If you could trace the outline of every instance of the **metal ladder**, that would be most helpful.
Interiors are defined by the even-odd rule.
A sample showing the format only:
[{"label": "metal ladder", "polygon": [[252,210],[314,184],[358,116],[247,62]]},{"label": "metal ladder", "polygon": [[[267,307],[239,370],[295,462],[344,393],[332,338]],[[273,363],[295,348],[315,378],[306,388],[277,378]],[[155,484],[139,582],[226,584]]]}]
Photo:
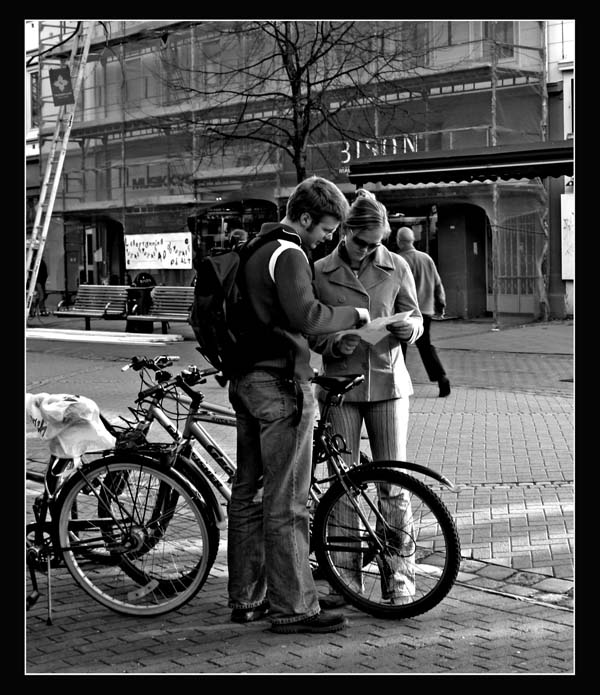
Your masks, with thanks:
[{"label": "metal ladder", "polygon": [[75,75],[73,86],[74,103],[59,106],[54,132],[51,141],[51,146],[40,191],[30,243],[26,258],[27,275],[26,306],[26,316],[29,316],[44,248],[69,141],[71,131],[82,85],[95,22],[83,20],[74,38],[69,61],[69,70],[71,75]]}]

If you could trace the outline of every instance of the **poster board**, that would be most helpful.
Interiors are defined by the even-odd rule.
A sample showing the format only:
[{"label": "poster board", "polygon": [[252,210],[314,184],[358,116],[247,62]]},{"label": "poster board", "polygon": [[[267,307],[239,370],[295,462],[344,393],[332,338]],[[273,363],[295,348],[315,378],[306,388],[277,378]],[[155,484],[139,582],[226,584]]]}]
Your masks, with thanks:
[{"label": "poster board", "polygon": [[561,230],[562,280],[574,280],[574,247],[575,245],[574,194],[561,194]]},{"label": "poster board", "polygon": [[127,270],[150,269],[192,269],[192,237],[191,232],[175,232],[177,233],[125,235],[125,257]]}]

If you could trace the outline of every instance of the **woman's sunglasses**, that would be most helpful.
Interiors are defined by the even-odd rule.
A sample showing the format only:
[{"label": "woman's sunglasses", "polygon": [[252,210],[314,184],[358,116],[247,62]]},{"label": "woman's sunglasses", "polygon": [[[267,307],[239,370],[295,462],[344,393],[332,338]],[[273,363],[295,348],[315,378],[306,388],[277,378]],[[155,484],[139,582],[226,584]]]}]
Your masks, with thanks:
[{"label": "woman's sunglasses", "polygon": [[355,236],[351,236],[350,238],[353,243],[359,248],[364,249],[371,251],[375,249],[380,246],[381,246],[381,242],[374,243],[370,243],[363,240]]}]

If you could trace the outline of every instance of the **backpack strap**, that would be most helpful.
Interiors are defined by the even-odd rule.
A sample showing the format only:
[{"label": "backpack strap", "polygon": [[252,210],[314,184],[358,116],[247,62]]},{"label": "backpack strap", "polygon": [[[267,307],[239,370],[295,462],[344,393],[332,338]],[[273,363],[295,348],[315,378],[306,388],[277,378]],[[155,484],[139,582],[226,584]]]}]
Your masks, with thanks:
[{"label": "backpack strap", "polygon": [[273,282],[275,282],[275,266],[278,259],[281,254],[286,250],[290,248],[295,248],[301,252],[306,258],[308,263],[308,258],[302,248],[298,244],[287,239],[280,239],[280,245],[273,253],[270,258],[268,268],[269,274]]},{"label": "backpack strap", "polygon": [[301,247],[301,243],[298,236],[294,233],[288,231],[282,226],[278,226],[267,233],[253,238],[241,246],[237,251],[239,255],[240,261],[237,277],[237,281],[239,286],[243,287],[244,283],[243,271],[243,267],[253,253],[267,243],[276,240],[281,240],[281,246],[275,250],[269,262],[269,273],[274,282],[274,269],[277,258],[282,252],[288,248],[296,247],[306,256]]}]

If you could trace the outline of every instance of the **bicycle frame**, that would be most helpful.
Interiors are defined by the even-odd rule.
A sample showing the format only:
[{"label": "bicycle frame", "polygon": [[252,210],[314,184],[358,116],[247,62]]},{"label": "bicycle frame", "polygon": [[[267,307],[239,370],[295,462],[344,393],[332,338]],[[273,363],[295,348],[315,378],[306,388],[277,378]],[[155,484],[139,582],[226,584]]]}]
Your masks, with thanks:
[{"label": "bicycle frame", "polygon": [[[232,427],[236,426],[236,414],[231,408],[206,401],[202,392],[193,390],[191,386],[204,382],[207,372],[202,373],[195,366],[174,378],[162,371],[157,384],[139,393],[136,402],[139,408],[130,410],[136,417],[136,423],[125,421],[129,427],[128,432],[141,434],[143,439],[123,437],[115,451],[131,449],[155,461],[165,456],[173,473],[191,485],[213,513],[216,526],[221,529],[225,527],[227,516],[217,494],[228,504],[231,499],[231,480],[237,470],[235,464],[201,423],[210,423]],[[385,527],[387,523],[376,501],[362,494],[361,474],[355,475],[358,469],[364,470],[370,465],[358,461],[349,466],[343,456],[349,453],[343,436],[333,432],[329,417],[330,408],[342,404],[345,393],[363,380],[362,374],[339,382],[326,377],[315,377],[315,382],[328,390],[324,406],[314,430],[312,472],[308,504],[313,515],[324,493],[321,484],[339,482],[348,501],[354,509],[365,534],[380,553],[385,549],[384,538],[379,535],[377,527]],[[53,458],[49,461],[44,478],[44,492],[33,504],[35,523],[27,525],[27,539],[28,564],[34,590],[28,598],[28,606],[33,604],[39,595],[34,569],[46,564],[48,572],[48,625],[51,619],[50,567],[60,561],[63,548],[55,546],[52,530],[52,505],[65,478],[65,472],[72,461]],[[409,469],[427,475],[452,488],[452,483],[444,476],[423,466],[401,461],[378,461],[379,468]],[[187,407],[183,427],[179,428],[179,409],[174,423],[163,405],[163,399],[172,399],[178,404],[185,403]],[[147,436],[151,426],[156,421],[169,435],[173,441],[166,444],[149,442]],[[315,469],[319,463],[328,463],[328,476],[318,478]],[[201,446],[216,465],[212,464],[199,453],[195,443]],[[101,419],[113,434],[118,435],[117,428],[100,415]],[[218,476],[219,468],[228,478],[224,481]],[[369,508],[364,511],[360,504],[362,498]]]}]

